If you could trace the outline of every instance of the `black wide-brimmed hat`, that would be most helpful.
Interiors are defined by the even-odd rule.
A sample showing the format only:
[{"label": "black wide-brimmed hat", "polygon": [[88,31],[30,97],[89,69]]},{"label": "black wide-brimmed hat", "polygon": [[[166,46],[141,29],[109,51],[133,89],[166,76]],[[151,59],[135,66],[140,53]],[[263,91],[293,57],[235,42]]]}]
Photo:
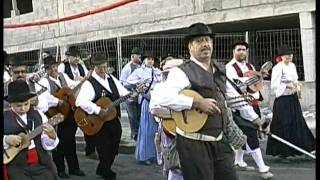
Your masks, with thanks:
[{"label": "black wide-brimmed hat", "polygon": [[238,41],[233,44],[232,45],[232,49],[233,49],[238,45],[242,45],[246,47],[247,50],[249,47],[248,43],[244,41]]},{"label": "black wide-brimmed hat", "polygon": [[8,57],[9,59],[9,65],[14,66],[18,66],[27,65],[24,57],[20,55],[12,55]]},{"label": "black wide-brimmed hat", "polygon": [[94,53],[91,59],[91,64],[94,65],[100,65],[106,63],[107,63],[107,57],[105,53],[106,52],[97,52],[95,53]]},{"label": "black wide-brimmed hat", "polygon": [[12,81],[8,86],[8,95],[3,98],[10,103],[18,102],[22,102],[26,101],[31,98],[37,95],[35,94],[30,92],[30,89],[26,81],[22,80],[15,80],[17,81]]},{"label": "black wide-brimmed hat", "polygon": [[213,34],[211,29],[206,24],[202,23],[196,23],[189,26],[187,35],[184,38],[185,42],[188,43],[193,39],[196,37],[203,36],[208,36],[212,38],[213,38],[214,34]]},{"label": "black wide-brimmed hat", "polygon": [[280,46],[277,50],[277,56],[288,55],[288,54],[292,54],[295,52],[293,50],[286,45],[284,45]]},{"label": "black wide-brimmed hat", "polygon": [[43,52],[42,54],[43,64],[44,62],[44,67],[47,68],[55,64],[57,64],[60,62],[57,62],[55,57],[54,57],[48,52]]},{"label": "black wide-brimmed hat", "polygon": [[68,49],[68,51],[66,51],[65,55],[72,56],[80,56],[80,51],[78,47],[76,46],[70,46]]},{"label": "black wide-brimmed hat", "polygon": [[131,54],[135,54],[140,55],[142,54],[142,49],[138,48],[139,47],[134,47],[131,52]]}]

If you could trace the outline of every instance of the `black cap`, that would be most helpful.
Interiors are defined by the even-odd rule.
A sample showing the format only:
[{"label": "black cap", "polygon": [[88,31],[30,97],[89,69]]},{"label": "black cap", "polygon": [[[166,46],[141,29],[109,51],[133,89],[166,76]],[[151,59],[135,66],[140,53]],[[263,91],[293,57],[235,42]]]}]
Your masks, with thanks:
[{"label": "black cap", "polygon": [[12,55],[10,56],[9,57],[9,65],[14,66],[18,66],[27,65],[27,64],[24,57],[20,55]]},{"label": "black cap", "polygon": [[78,47],[76,46],[70,46],[68,50],[65,54],[65,55],[72,56],[80,56],[80,51]]},{"label": "black cap", "polygon": [[234,48],[238,45],[242,45],[246,47],[247,50],[249,47],[248,43],[244,41],[239,41],[235,42],[232,46],[232,49],[236,49]]},{"label": "black cap", "polygon": [[26,101],[31,98],[37,95],[32,93],[31,93],[28,85],[25,80],[15,80],[17,81],[12,81],[8,86],[8,95],[4,97],[5,100],[11,103],[18,102],[22,102]]},{"label": "black cap", "polygon": [[131,52],[131,54],[135,54],[140,55],[142,54],[142,50],[140,48],[136,47],[134,47]]},{"label": "black cap", "polygon": [[277,50],[277,56],[288,55],[288,54],[292,54],[295,52],[293,50],[286,45],[284,45],[280,46]]},{"label": "black cap", "polygon": [[91,59],[91,64],[94,65],[99,65],[103,64],[107,62],[107,58],[105,52],[98,52],[94,53]]},{"label": "black cap", "polygon": [[214,34],[213,34],[211,29],[206,24],[202,23],[196,23],[189,26],[187,35],[184,38],[185,42],[189,43],[192,40],[196,37],[203,36],[208,36],[212,38],[213,38]]}]

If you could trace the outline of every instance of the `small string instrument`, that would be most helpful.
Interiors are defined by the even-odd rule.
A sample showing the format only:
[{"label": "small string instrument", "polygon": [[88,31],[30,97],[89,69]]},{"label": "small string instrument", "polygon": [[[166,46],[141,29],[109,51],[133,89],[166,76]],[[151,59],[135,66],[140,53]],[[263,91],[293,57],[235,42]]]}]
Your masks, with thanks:
[{"label": "small string instrument", "polygon": [[244,72],[244,77],[249,77],[249,79],[244,82],[241,82],[241,81],[237,79],[233,79],[234,81],[238,86],[244,93],[245,94],[246,92],[253,93],[257,92],[261,90],[263,86],[263,77],[265,77],[269,75],[269,73],[268,73],[272,68],[273,65],[271,61],[266,61],[261,67],[260,72],[253,71],[251,70],[245,73]]},{"label": "small string instrument", "polygon": [[[19,146],[9,146],[8,149],[3,150],[3,164],[7,164],[11,162],[19,153],[22,150],[28,147],[29,147],[30,144],[32,139],[33,139],[42,133],[43,129],[42,125],[40,125],[28,134],[23,133],[19,133],[18,136],[20,136],[22,140]],[[48,123],[53,126],[54,126],[64,121],[64,118],[62,114],[58,114],[48,119]]]},{"label": "small string instrument", "polygon": [[[171,111],[163,109],[159,108],[161,109],[152,109],[152,113],[156,116],[163,118],[162,124],[164,128],[164,130],[174,135],[175,133],[175,128],[176,126],[180,129],[186,132],[195,132],[199,130],[203,127],[207,120],[208,116],[209,115],[203,112],[202,112],[198,109],[194,109],[179,111],[175,111],[171,110]],[[227,98],[226,103],[227,107],[231,108],[235,108],[244,106],[249,105],[254,98],[251,95],[247,94],[246,95],[242,95],[237,97]],[[178,94],[186,95],[184,96],[200,99],[204,99],[202,96],[195,91],[187,89],[183,90]],[[219,108],[220,107],[225,106],[220,103],[218,103]]]}]

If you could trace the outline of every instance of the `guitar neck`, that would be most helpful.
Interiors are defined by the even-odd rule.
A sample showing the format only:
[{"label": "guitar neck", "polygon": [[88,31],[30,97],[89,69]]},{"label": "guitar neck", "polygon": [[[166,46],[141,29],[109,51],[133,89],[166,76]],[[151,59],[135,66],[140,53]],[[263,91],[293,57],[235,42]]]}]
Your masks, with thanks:
[{"label": "guitar neck", "polygon": [[123,96],[116,100],[111,104],[112,105],[108,107],[111,109],[111,107],[115,107],[119,105],[124,102],[132,96],[133,93],[134,95],[134,92],[132,92],[128,94],[124,96]]},{"label": "guitar neck", "polygon": [[[31,140],[33,139],[42,133],[43,129],[43,124],[37,127],[28,134],[29,139]],[[54,126],[58,124],[63,121],[63,115],[62,117],[59,117],[60,114],[57,115],[49,119],[48,122],[50,125]],[[56,118],[58,117],[58,121]],[[59,118],[61,119],[60,121]]]}]

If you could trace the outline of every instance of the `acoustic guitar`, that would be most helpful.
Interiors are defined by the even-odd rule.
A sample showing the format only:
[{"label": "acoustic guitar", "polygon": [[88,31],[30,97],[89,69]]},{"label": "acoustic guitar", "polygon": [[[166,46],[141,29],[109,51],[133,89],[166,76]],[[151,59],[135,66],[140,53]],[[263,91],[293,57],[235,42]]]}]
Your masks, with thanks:
[{"label": "acoustic guitar", "polygon": [[[186,132],[195,132],[199,130],[203,127],[207,120],[208,114],[204,113],[197,109],[193,109],[180,111],[175,111],[161,108],[157,109],[157,108],[151,111],[154,115],[159,117],[163,119],[162,124],[165,131],[175,136],[175,131],[176,127]],[[228,98],[226,101],[227,107],[231,108],[235,108],[249,105],[249,103],[255,99],[252,96],[248,94],[243,95],[236,97]],[[185,96],[200,99],[204,99],[201,95],[195,91],[186,89],[178,93]],[[219,107],[223,106],[222,104],[218,104]]]},{"label": "acoustic guitar", "polygon": [[250,71],[244,74],[245,77],[249,77],[249,79],[244,82],[241,82],[241,81],[237,79],[232,79],[244,94],[248,93],[246,92],[253,93],[257,92],[261,90],[263,86],[263,77],[265,77],[269,75],[268,71],[269,72],[272,68],[273,64],[271,61],[266,61],[261,67],[260,71],[258,72],[254,71]]},{"label": "acoustic guitar", "polygon": [[[3,164],[7,164],[11,162],[19,153],[22,150],[29,147],[30,144],[32,139],[33,139],[42,133],[43,129],[42,125],[40,126],[39,126],[29,133],[27,134],[23,133],[19,133],[18,136],[20,136],[22,140],[20,145],[18,146],[9,146],[8,149],[3,150]],[[50,125],[54,126],[64,121],[64,118],[62,114],[57,114],[49,119],[48,122]]]},{"label": "acoustic guitar", "polygon": [[105,122],[114,120],[117,116],[117,112],[115,107],[126,101],[128,99],[137,96],[140,92],[144,92],[146,89],[146,81],[150,80],[148,79],[147,79],[147,80],[140,82],[136,89],[128,94],[112,102],[110,98],[106,97],[102,97],[97,100],[96,104],[102,108],[107,109],[107,113],[101,118],[100,116],[96,115],[88,115],[84,110],[79,107],[75,110],[74,118],[79,128],[87,135],[94,135],[99,132],[101,128]]},{"label": "acoustic guitar", "polygon": [[65,102],[61,105],[56,107],[52,107],[48,109],[48,113],[49,117],[51,117],[59,113],[62,113],[66,119],[69,114],[71,108],[73,110],[75,109],[75,105],[76,97],[82,85],[91,75],[93,71],[94,70],[90,70],[87,76],[84,77],[79,84],[72,89],[69,87],[63,87],[53,94],[53,96],[54,96],[60,100],[62,100]]}]

